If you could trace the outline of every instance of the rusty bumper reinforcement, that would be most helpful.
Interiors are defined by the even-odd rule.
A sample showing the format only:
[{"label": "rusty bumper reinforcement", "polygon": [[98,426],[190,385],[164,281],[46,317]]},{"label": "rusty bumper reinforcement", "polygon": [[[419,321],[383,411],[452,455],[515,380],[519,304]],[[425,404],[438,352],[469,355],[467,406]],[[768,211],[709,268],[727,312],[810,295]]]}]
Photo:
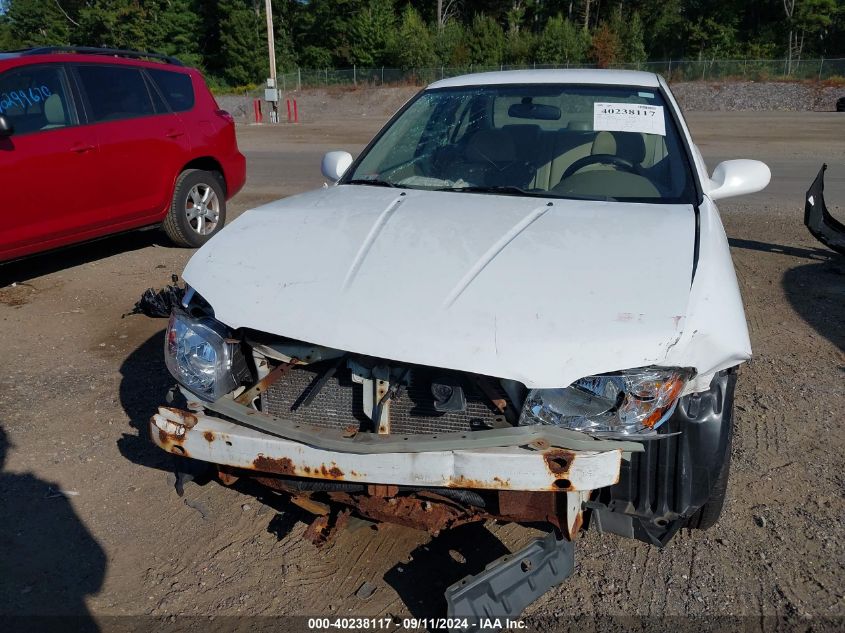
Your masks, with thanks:
[{"label": "rusty bumper reinforcement", "polygon": [[274,436],[302,443],[325,450],[364,454],[381,453],[416,453],[438,450],[470,449],[533,445],[591,451],[620,450],[625,453],[643,452],[643,445],[638,442],[611,440],[600,440],[581,432],[544,425],[518,427],[461,433],[448,433],[433,435],[415,435],[407,436],[399,434],[383,435],[317,428],[292,422],[283,418],[264,413],[238,403],[226,396],[213,403],[202,405],[210,410],[236,422]]},{"label": "rusty bumper reinforcement", "polygon": [[[326,442],[323,431],[303,426],[297,429],[303,439],[290,439],[207,415],[162,407],[150,422],[151,437],[157,445],[166,451],[225,466],[281,475],[377,484],[506,490],[585,491],[612,485],[618,480],[623,451],[642,449],[640,444],[628,442],[603,441],[567,437],[570,432],[559,433],[561,429],[528,427],[467,433],[452,439],[446,436],[382,436],[378,442],[343,438],[341,432]],[[334,446],[355,446],[355,451],[342,451]],[[232,403],[236,407],[249,411],[246,407]],[[246,415],[253,423],[256,416]],[[334,448],[317,447],[320,443]]]}]

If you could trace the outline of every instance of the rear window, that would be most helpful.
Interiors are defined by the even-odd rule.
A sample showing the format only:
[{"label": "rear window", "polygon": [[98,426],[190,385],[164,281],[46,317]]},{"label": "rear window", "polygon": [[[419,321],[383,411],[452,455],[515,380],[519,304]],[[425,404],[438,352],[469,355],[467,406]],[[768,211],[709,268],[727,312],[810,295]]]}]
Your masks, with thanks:
[{"label": "rear window", "polygon": [[189,110],[194,106],[194,94],[191,77],[186,74],[162,70],[156,70],[148,69],[148,72],[164,96],[170,107],[175,112],[181,112]]},{"label": "rear window", "polygon": [[126,66],[108,66],[103,64],[96,66],[78,66],[77,71],[88,99],[89,112],[88,117],[93,124],[107,121],[116,121],[155,114],[155,110],[147,85],[140,70]]}]

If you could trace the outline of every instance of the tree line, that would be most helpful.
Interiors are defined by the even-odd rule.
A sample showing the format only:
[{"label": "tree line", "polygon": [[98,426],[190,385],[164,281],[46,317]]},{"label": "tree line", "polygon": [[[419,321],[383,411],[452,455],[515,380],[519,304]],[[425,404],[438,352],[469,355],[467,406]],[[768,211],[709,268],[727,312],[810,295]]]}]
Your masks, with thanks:
[{"label": "tree line", "polygon": [[[787,58],[845,56],[845,2],[836,0],[272,0],[278,67],[282,70],[361,66],[402,68],[594,63],[603,66],[656,59]],[[49,45],[76,45],[155,50],[180,57],[185,63],[202,68],[217,86],[243,86],[261,83],[267,74],[265,0],[0,0],[0,50]]]}]

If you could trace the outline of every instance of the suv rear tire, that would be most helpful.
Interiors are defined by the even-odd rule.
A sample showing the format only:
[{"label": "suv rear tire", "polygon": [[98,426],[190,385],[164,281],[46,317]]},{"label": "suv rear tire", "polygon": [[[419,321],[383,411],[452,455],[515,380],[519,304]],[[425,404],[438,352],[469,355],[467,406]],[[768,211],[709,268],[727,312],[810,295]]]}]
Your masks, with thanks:
[{"label": "suv rear tire", "polygon": [[163,228],[168,237],[177,245],[186,247],[197,248],[203,245],[224,226],[226,215],[226,203],[223,185],[218,174],[204,170],[191,169],[183,171],[177,180],[171,205],[163,224]]}]

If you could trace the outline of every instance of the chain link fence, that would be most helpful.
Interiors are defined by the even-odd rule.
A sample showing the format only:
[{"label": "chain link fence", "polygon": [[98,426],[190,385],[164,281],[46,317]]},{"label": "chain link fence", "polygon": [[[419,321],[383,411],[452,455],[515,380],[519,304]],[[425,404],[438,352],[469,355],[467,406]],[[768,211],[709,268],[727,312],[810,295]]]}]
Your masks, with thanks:
[{"label": "chain link fence", "polygon": [[[780,80],[826,80],[838,78],[845,79],[845,58],[830,59],[762,60],[756,59],[714,60],[671,60],[613,65],[614,69],[640,70],[662,74],[669,82],[692,81],[745,80],[759,81]],[[283,91],[332,86],[355,86],[424,85],[440,79],[476,72],[507,70],[579,68],[599,68],[595,64],[521,65],[442,67],[404,69],[380,67],[356,67],[344,69],[302,69],[278,75],[278,85]]]}]

